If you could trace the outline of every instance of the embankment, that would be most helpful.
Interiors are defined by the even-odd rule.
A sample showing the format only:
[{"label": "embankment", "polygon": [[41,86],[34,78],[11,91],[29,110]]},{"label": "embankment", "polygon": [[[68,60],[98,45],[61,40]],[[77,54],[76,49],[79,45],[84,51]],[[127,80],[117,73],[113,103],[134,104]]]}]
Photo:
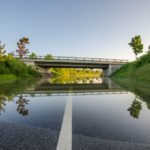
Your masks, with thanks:
[{"label": "embankment", "polygon": [[145,81],[150,82],[150,53],[148,53],[144,55],[139,58],[136,61],[132,62],[129,63],[124,65],[118,70],[114,73],[112,74],[112,78],[117,79],[129,79],[141,81]]},{"label": "embankment", "polygon": [[22,80],[29,78],[33,78],[38,77],[41,75],[34,69],[31,68],[33,67],[27,66],[22,62],[21,61],[14,58],[8,59],[7,57],[2,60],[0,60],[0,82],[11,82],[18,79],[24,79]]}]

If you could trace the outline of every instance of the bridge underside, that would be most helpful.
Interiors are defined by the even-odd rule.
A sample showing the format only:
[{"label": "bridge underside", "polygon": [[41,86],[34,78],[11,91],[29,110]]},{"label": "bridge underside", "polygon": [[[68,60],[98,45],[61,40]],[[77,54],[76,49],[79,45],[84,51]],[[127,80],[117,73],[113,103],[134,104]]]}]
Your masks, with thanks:
[{"label": "bridge underside", "polygon": [[87,64],[83,63],[60,63],[62,62],[58,63],[51,63],[53,62],[49,63],[42,63],[36,62],[35,65],[43,68],[84,68],[99,69],[105,69],[109,67],[109,65],[107,64],[95,64],[85,63]]},{"label": "bridge underside", "polygon": [[55,63],[57,62],[45,62],[43,63],[39,62],[35,62],[35,66],[38,66],[38,68],[42,68],[46,70],[50,68],[82,68],[97,69],[102,69],[103,73],[102,73],[105,77],[109,76],[118,69],[123,65],[121,64],[107,64],[101,63],[103,64],[97,63],[72,63],[64,62],[66,63],[59,62]]},{"label": "bridge underside", "polygon": [[71,61],[62,61],[64,62],[54,60],[46,61],[24,60],[24,62],[28,65],[32,66],[33,68],[37,68],[39,72],[46,75],[46,76],[50,75],[49,68],[83,68],[98,69],[102,69],[103,71],[103,76],[109,76],[114,72],[121,67],[123,63],[113,62],[114,63],[108,62],[96,62],[88,61],[86,62],[82,61],[74,62],[76,61],[69,62]]}]

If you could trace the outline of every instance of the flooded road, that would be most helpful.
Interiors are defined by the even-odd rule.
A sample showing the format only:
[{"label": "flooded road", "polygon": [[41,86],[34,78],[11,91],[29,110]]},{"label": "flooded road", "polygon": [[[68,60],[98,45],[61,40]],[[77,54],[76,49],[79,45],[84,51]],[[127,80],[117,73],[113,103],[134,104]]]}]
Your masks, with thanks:
[{"label": "flooded road", "polygon": [[42,80],[32,83],[22,82],[18,82],[7,85],[0,85],[0,92],[0,148],[13,150],[20,149],[41,149],[46,150],[48,149],[53,150],[57,149],[62,150],[66,149],[67,150],[73,149],[74,150],[97,150],[101,149],[108,150],[106,149],[119,150],[135,149],[143,150],[150,149],[150,89],[149,84],[143,83],[131,83],[131,81],[117,81],[115,82],[110,79],[104,79],[98,78],[94,79],[82,80],[75,83],[60,83],[59,80],[52,83],[50,79],[46,80]]}]

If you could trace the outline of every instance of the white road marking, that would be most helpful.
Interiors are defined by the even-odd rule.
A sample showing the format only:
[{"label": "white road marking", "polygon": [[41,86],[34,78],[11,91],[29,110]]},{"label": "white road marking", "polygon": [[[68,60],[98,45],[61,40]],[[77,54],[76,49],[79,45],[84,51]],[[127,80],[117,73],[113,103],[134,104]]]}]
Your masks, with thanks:
[{"label": "white road marking", "polygon": [[70,95],[68,95],[65,109],[63,120],[60,133],[58,142],[57,146],[57,150],[72,150],[72,96]]}]

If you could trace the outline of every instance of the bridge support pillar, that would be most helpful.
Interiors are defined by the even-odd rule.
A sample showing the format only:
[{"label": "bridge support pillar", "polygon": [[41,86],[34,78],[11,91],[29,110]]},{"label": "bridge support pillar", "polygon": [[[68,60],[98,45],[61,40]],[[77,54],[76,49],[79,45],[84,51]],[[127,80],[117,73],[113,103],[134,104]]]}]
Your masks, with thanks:
[{"label": "bridge support pillar", "polygon": [[25,61],[27,62],[23,62],[28,66],[30,66],[34,69],[36,69],[36,66],[34,61],[30,62],[32,61]]},{"label": "bridge support pillar", "polygon": [[50,70],[50,68],[48,68],[36,67],[36,68],[40,74],[42,74],[43,77],[51,77]]},{"label": "bridge support pillar", "polygon": [[103,70],[103,75],[104,77],[108,77],[112,75],[112,73],[113,73],[119,69],[122,65],[115,65],[117,64],[113,65],[112,64],[108,65],[108,68],[104,69]]}]

